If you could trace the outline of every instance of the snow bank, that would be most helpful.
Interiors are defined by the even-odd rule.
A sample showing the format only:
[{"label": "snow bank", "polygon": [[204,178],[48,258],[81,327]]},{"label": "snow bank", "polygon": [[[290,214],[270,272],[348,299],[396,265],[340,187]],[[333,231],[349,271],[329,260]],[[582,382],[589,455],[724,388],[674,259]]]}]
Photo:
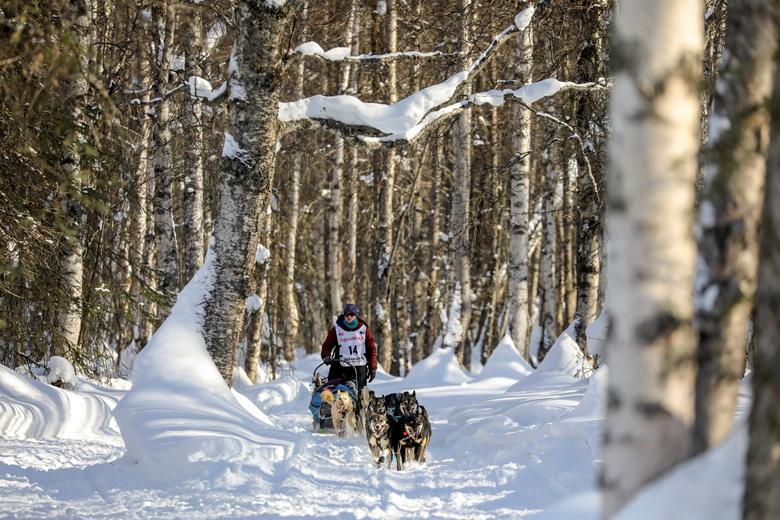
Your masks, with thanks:
[{"label": "snow bank", "polygon": [[605,347],[608,330],[608,317],[606,312],[602,312],[596,320],[588,326],[586,330],[588,351],[590,354],[595,355],[604,356],[606,349]]},{"label": "snow bank", "polygon": [[110,403],[98,396],[61,389],[26,377],[0,364],[0,436],[11,438],[54,438],[88,440],[92,439],[113,443],[111,438],[117,436],[117,427],[112,417]]},{"label": "snow bank", "polygon": [[593,369],[589,361],[586,359],[575,340],[574,323],[572,323],[558,338],[553,345],[538,368],[539,372],[551,372],[565,374],[578,378],[592,374]]},{"label": "snow bank", "polygon": [[748,442],[747,427],[744,424],[721,444],[677,468],[664,477],[650,485],[615,516],[615,520],[655,520],[661,518],[683,518],[687,520],[707,520],[715,518],[722,520],[738,520],[741,516],[741,500],[744,489],[744,464]]},{"label": "snow bank", "polygon": [[285,375],[275,380],[265,383],[253,385],[248,385],[243,382],[239,385],[234,384],[234,390],[245,396],[258,408],[263,412],[268,413],[274,407],[293,401],[308,401],[310,397],[310,391],[308,385],[303,381],[291,375]]},{"label": "snow bank", "polygon": [[471,381],[471,377],[465,372],[458,362],[452,349],[438,349],[429,356],[412,367],[409,372],[405,380],[406,383],[416,388],[462,384]]},{"label": "snow bank", "polygon": [[208,354],[201,331],[204,298],[212,282],[214,265],[213,254],[210,250],[204,265],[180,294],[170,315],[137,358],[133,372],[133,387],[113,412],[127,448],[127,457],[140,463],[152,479],[164,480],[202,470],[205,466],[199,463],[219,461],[249,463],[269,473],[274,463],[290,456],[295,445],[294,435],[273,426],[267,416],[248,400],[228,388]]},{"label": "snow bank", "polygon": [[508,333],[501,341],[488,359],[478,379],[482,380],[496,377],[516,379],[520,379],[532,373],[533,371],[529,364],[525,361],[515,346],[510,335]]}]

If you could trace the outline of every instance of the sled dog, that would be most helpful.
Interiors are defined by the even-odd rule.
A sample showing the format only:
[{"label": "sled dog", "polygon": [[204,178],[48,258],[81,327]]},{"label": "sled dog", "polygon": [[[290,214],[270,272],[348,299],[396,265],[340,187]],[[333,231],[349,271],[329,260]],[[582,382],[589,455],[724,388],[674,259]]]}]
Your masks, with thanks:
[{"label": "sled dog", "polygon": [[396,459],[397,470],[402,470],[405,464],[410,461],[425,462],[425,452],[430,441],[432,431],[426,409],[419,405],[419,412],[404,416],[395,421],[391,428],[391,445],[393,454]]},{"label": "sled dog", "polygon": [[368,444],[372,455],[372,459],[375,464],[379,466],[386,461],[390,463],[392,459],[392,455],[390,443],[390,426],[388,420],[386,406],[382,397],[369,396],[369,399],[364,406],[366,430],[365,431]]},{"label": "sled dog", "polygon": [[332,406],[332,413],[334,428],[339,436],[342,437],[355,434],[357,430],[357,420],[352,399],[347,391],[337,391],[334,397],[334,402]]}]

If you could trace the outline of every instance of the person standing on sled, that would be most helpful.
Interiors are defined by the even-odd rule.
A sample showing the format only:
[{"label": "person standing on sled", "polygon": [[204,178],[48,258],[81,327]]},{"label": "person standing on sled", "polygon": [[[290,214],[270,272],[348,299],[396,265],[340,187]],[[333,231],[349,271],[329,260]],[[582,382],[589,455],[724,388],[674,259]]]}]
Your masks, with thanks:
[{"label": "person standing on sled", "polygon": [[367,383],[374,380],[377,368],[377,347],[372,334],[366,323],[359,316],[359,310],[357,304],[349,303],[344,306],[342,314],[338,316],[335,326],[331,328],[326,339],[321,348],[321,357],[325,363],[329,365],[328,381],[339,379],[345,382],[354,381],[361,388],[365,387]]}]

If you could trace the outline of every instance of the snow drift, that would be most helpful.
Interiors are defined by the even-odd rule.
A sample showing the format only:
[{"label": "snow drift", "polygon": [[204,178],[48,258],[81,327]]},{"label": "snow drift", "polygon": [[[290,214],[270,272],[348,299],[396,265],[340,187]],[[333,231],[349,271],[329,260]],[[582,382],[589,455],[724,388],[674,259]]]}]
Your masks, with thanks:
[{"label": "snow drift", "polygon": [[116,437],[116,425],[111,415],[111,402],[98,396],[58,388],[26,377],[0,364],[0,435],[11,438],[52,438],[113,441],[107,440]]},{"label": "snow drift", "polygon": [[515,379],[520,379],[532,373],[532,369],[524,359],[515,346],[510,335],[508,333],[496,347],[488,359],[479,375],[480,380],[497,377]]},{"label": "snow drift", "polygon": [[170,315],[137,358],[133,371],[133,387],[113,411],[127,448],[127,457],[140,463],[151,478],[163,480],[202,470],[202,463],[219,461],[250,463],[269,473],[274,463],[291,455],[295,445],[294,435],[275,427],[267,416],[246,398],[228,388],[208,354],[201,332],[204,299],[212,282],[214,261],[213,254],[210,250],[204,265],[180,294]]},{"label": "snow drift", "polygon": [[412,388],[423,388],[432,386],[451,385],[456,385],[471,381],[471,377],[463,370],[455,357],[454,352],[450,349],[438,349],[429,356],[412,367],[404,381],[406,385]]}]

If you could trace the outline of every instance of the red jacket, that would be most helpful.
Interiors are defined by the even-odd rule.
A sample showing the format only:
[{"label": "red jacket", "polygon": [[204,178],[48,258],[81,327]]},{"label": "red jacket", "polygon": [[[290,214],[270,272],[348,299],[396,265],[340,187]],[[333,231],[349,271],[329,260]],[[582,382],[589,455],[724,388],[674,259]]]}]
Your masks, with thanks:
[{"label": "red jacket", "polygon": [[[358,327],[362,325],[366,325],[366,336],[365,340],[366,346],[366,356],[370,373],[376,373],[377,367],[377,347],[370,329],[366,323],[362,319],[358,318]],[[338,344],[335,327],[331,327],[327,337],[321,348],[321,358],[324,359],[332,356],[333,351]],[[339,316],[336,323],[343,322],[343,316]]]}]

